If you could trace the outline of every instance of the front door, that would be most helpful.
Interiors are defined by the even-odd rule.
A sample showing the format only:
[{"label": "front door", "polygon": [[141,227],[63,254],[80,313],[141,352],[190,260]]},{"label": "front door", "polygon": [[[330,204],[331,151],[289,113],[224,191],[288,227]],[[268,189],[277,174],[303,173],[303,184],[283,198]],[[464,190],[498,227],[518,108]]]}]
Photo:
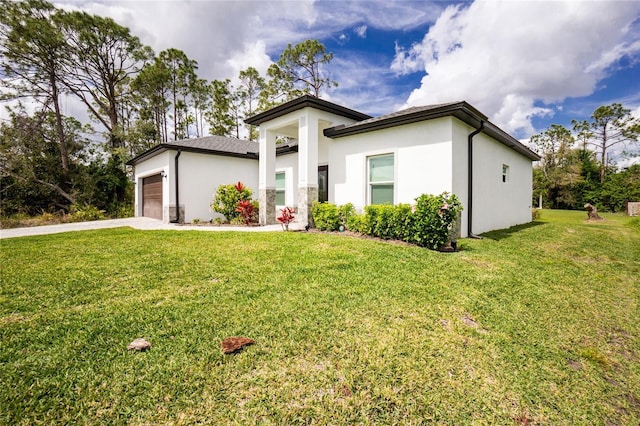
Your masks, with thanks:
[{"label": "front door", "polygon": [[328,202],[329,198],[328,172],[328,165],[323,165],[318,167],[318,202]]}]

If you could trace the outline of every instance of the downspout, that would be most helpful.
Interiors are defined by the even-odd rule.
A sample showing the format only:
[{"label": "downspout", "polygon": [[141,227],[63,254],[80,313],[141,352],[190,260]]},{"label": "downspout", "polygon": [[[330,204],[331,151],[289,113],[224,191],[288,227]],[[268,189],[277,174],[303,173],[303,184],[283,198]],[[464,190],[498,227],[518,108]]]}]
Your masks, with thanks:
[{"label": "downspout", "polygon": [[467,224],[468,225],[467,236],[469,238],[481,239],[482,237],[476,235],[472,232],[472,228],[473,184],[473,137],[479,133],[484,129],[484,121],[481,119],[479,128],[468,135],[468,192],[467,213],[468,217]]},{"label": "downspout", "polygon": [[175,182],[176,204],[176,217],[174,220],[170,220],[170,223],[180,223],[179,192],[179,158],[181,154],[181,150],[179,149],[175,157]]}]

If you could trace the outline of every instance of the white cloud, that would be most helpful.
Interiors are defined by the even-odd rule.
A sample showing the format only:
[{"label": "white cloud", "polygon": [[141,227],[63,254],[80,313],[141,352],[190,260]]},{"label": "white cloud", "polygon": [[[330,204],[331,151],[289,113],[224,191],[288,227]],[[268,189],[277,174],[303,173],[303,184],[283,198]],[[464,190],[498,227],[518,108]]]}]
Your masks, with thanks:
[{"label": "white cloud", "polygon": [[367,27],[366,25],[362,25],[357,27],[353,30],[356,35],[361,38],[366,38]]},{"label": "white cloud", "polygon": [[272,61],[266,51],[265,41],[259,40],[254,43],[246,43],[243,51],[234,53],[233,56],[225,61],[226,73],[233,78],[237,78],[240,72],[250,67],[257,69],[261,76],[265,76],[267,68],[271,65]]},{"label": "white cloud", "polygon": [[[593,93],[599,80],[606,76],[607,70],[622,56],[640,52],[640,42],[627,39],[634,36],[628,28],[640,11],[640,2],[600,2],[580,1],[548,2],[491,2],[477,1],[467,7],[449,6],[430,29],[421,42],[406,49],[399,46],[391,69],[400,75],[418,71],[426,72],[419,87],[412,92],[405,106],[436,103],[464,99],[480,109],[505,130],[522,135],[534,131],[531,121],[532,117],[553,115],[552,103],[559,102],[569,97],[587,96]],[[536,107],[539,100],[550,107]]]}]

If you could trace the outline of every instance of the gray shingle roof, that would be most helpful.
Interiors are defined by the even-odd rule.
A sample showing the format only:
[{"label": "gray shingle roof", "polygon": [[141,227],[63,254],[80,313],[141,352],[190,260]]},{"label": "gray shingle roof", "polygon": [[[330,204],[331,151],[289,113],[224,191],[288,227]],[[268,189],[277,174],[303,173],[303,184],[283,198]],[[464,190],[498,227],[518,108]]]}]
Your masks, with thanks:
[{"label": "gray shingle roof", "polygon": [[[167,150],[181,150],[201,153],[213,155],[230,156],[253,159],[257,159],[259,154],[259,143],[242,139],[220,136],[208,136],[200,138],[179,140],[159,144],[135,157],[127,162],[128,165],[134,165]],[[297,151],[298,141],[293,139],[286,144],[277,145],[275,154],[279,155]]]},{"label": "gray shingle roof", "polygon": [[188,139],[171,142],[165,145],[171,145],[177,147],[193,148],[214,151],[230,153],[243,154],[252,153],[257,154],[259,151],[259,143],[246,140],[220,136],[208,136],[195,139]]}]

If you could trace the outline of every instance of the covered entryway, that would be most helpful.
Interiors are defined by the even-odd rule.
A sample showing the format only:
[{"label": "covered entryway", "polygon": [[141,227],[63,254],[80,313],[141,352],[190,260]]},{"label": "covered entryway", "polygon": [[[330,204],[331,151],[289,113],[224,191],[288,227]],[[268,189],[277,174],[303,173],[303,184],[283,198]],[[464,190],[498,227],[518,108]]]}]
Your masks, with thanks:
[{"label": "covered entryway", "polygon": [[143,216],[163,220],[163,201],[162,174],[157,174],[149,177],[143,178],[142,191]]}]

